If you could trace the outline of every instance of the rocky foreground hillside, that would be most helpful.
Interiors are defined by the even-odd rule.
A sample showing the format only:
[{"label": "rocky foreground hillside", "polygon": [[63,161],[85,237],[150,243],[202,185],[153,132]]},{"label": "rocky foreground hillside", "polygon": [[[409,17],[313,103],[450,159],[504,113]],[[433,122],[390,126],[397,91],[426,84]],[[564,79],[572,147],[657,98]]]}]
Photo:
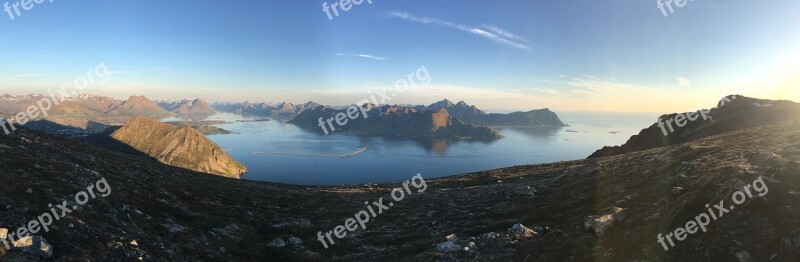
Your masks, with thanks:
[{"label": "rocky foreground hillside", "polygon": [[117,130],[110,134],[110,137],[138,151],[156,159],[162,163],[193,170],[227,177],[238,178],[247,172],[247,168],[227,154],[223,149],[190,126],[184,126],[180,127],[160,122],[161,121],[138,116]]},{"label": "rocky foreground hillside", "polygon": [[[0,138],[0,180],[4,181],[0,191],[0,227],[14,230],[50,209],[47,204],[74,203],[73,196],[104,177],[111,188],[110,196],[95,198],[50,226],[50,232],[34,234],[44,238],[52,249],[52,260],[130,261],[307,261],[312,260],[409,261],[503,260],[526,261],[794,261],[800,253],[800,123],[791,121],[727,133],[682,144],[611,157],[508,168],[441,179],[426,179],[426,191],[409,195],[369,221],[365,230],[358,229],[326,248],[316,239],[365,209],[364,201],[391,201],[391,189],[404,187],[400,184],[329,187],[302,187],[229,179],[166,166],[152,160],[133,157],[33,131],[22,130]],[[707,231],[690,235],[665,252],[656,236],[672,232],[722,200],[730,206],[732,194],[747,187],[754,194],[705,227]],[[40,256],[27,254],[17,247],[9,251],[0,246],[0,259],[12,261],[36,260]],[[764,183],[757,192],[751,184],[760,177]]]},{"label": "rocky foreground hillside", "polygon": [[695,112],[677,113],[660,116],[660,121],[645,129],[638,134],[633,136],[624,144],[620,146],[608,146],[594,152],[589,158],[611,156],[659,147],[684,143],[710,136],[732,131],[785,121],[800,119],[800,104],[792,101],[780,101],[752,98],[735,95],[730,95],[720,100],[716,107],[709,109],[702,109]]}]

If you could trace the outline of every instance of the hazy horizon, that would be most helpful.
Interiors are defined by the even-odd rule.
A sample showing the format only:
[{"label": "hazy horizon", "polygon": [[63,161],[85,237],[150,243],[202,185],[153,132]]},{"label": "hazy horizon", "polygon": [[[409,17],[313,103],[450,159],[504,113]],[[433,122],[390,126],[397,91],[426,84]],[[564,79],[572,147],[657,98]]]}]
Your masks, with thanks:
[{"label": "hazy horizon", "polygon": [[[710,99],[703,101],[695,107],[691,108],[687,108],[684,110],[676,109],[676,111],[582,111],[560,110],[555,110],[549,107],[544,107],[521,109],[509,109],[485,108],[467,101],[461,100],[456,100],[448,98],[434,99],[435,101],[424,103],[384,103],[379,105],[400,105],[423,106],[428,106],[434,103],[442,101],[446,99],[455,104],[462,101],[471,106],[475,106],[479,109],[487,113],[498,113],[505,114],[515,112],[536,110],[543,109],[549,109],[558,113],[589,113],[612,114],[660,114],[679,113],[711,108],[725,96],[723,96],[718,99]],[[266,100],[257,99],[233,100],[217,100],[198,97],[171,98],[161,99],[143,94],[137,94],[121,96],[113,96],[94,93],[78,93],[75,95],[70,95],[70,97],[75,97],[83,95],[97,95],[122,100],[126,100],[130,97],[135,96],[143,96],[155,102],[169,101],[170,102],[178,102],[188,100],[201,99],[210,103],[242,103],[246,102],[253,103],[277,104],[282,103],[303,104],[309,102],[319,103],[325,106],[338,107],[344,107],[357,103],[345,104],[331,104],[321,103],[317,101],[309,100],[304,101],[300,100],[296,101]],[[22,96],[29,95],[46,95],[46,93],[36,93],[25,92],[21,93],[0,93],[0,95]],[[739,94],[729,94],[732,95],[741,95]],[[784,99],[775,99],[778,100],[786,100]],[[753,97],[756,98],[763,99],[758,97]]]}]

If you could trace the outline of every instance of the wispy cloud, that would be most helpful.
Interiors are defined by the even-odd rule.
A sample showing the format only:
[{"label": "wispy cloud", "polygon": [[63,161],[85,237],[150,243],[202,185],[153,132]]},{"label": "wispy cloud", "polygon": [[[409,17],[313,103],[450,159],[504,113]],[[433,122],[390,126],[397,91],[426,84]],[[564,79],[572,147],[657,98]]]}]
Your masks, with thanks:
[{"label": "wispy cloud", "polygon": [[526,41],[525,39],[515,34],[509,32],[497,26],[484,24],[483,27],[488,30],[498,35],[508,39]]},{"label": "wispy cloud", "polygon": [[337,53],[333,55],[340,56],[349,56],[358,57],[376,60],[387,60],[387,58],[381,57],[365,54],[353,54],[341,53]]},{"label": "wispy cloud", "polygon": [[14,75],[7,77],[10,79],[25,79],[38,78],[46,76],[47,75],[41,74],[21,74],[19,75]]},{"label": "wispy cloud", "polygon": [[443,26],[462,31],[488,39],[498,43],[510,46],[515,48],[528,50],[528,46],[517,41],[522,40],[522,38],[517,35],[508,32],[496,26],[492,26],[484,25],[485,30],[460,24],[444,21],[434,18],[418,16],[403,12],[392,11],[388,13],[389,16],[398,18],[409,21],[425,24]]}]

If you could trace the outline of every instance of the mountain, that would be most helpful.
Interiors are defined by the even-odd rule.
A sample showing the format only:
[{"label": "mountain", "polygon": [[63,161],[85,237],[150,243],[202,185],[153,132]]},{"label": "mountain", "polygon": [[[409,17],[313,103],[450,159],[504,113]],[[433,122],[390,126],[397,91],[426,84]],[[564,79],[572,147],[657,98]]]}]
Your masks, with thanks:
[{"label": "mountain", "polygon": [[142,115],[152,117],[167,117],[173,115],[164,110],[154,102],[143,96],[131,96],[125,101],[118,104],[114,104],[106,114],[109,116],[120,116],[133,117]]},{"label": "mountain", "polygon": [[526,112],[515,112],[508,114],[495,114],[497,113],[488,114],[473,105],[469,105],[463,101],[454,104],[450,101],[446,99],[430,105],[426,109],[434,111],[444,108],[448,110],[452,116],[466,123],[478,126],[519,126],[550,127],[561,127],[566,126],[555,113],[546,108],[538,110],[534,110]]},{"label": "mountain", "polygon": [[[105,118],[125,117],[129,118],[141,115],[151,117],[165,117],[172,116],[172,114],[162,109],[154,102],[143,96],[132,96],[125,100],[121,100],[103,96],[87,94],[70,97],[60,98],[57,103],[52,101],[52,106],[48,111],[48,117],[73,117],[94,120],[98,120]],[[4,96],[0,101],[0,110],[5,115],[12,115],[27,109],[30,105],[35,105],[43,99],[52,99],[41,95],[37,95],[14,96]]]},{"label": "mountain", "polygon": [[[790,261],[800,256],[800,209],[797,204],[800,185],[800,126],[796,120],[724,133],[689,143],[662,147],[610,157],[506,168],[437,179],[421,174],[425,181],[326,187],[295,186],[224,178],[170,166],[26,129],[0,136],[0,175],[4,185],[0,189],[0,228],[11,228],[9,234],[64,200],[74,206],[73,196],[101,180],[109,185],[106,198],[94,189],[97,196],[51,225],[49,233],[32,233],[45,238],[52,248],[52,261],[312,261],[334,260],[369,261],[503,261],[597,261],[739,261],[742,253],[756,261]],[[752,195],[718,219],[710,219],[706,230],[689,235],[666,252],[658,242],[657,235],[671,233],[707,211],[705,203],[733,205],[730,198],[745,187]],[[342,238],[330,234],[360,211],[369,212],[363,203],[368,200],[395,204],[386,211],[370,205],[377,215]],[[16,248],[9,251],[0,243],[0,261],[40,261]],[[326,249],[318,239],[318,233],[328,234],[337,242]],[[392,194],[409,187],[404,201],[392,201]]]},{"label": "mountain", "polygon": [[110,137],[127,145],[165,164],[197,171],[233,178],[239,178],[247,172],[247,168],[229,156],[223,149],[196,130],[188,126],[179,127],[160,122],[156,120],[143,117],[137,117],[132,120],[111,134]]},{"label": "mountain", "polygon": [[268,103],[234,102],[236,103],[224,102],[216,102],[212,104],[213,108],[220,111],[245,115],[264,116],[287,121],[292,119],[304,111],[307,110],[322,106],[322,105],[311,101],[301,104],[294,104],[285,102],[274,104]]},{"label": "mountain", "polygon": [[[6,95],[0,97],[0,117],[10,118],[17,114],[26,110],[31,106],[37,106],[41,101],[47,113],[47,117],[41,116],[27,124],[31,128],[48,133],[72,137],[81,137],[99,133],[109,126],[119,125],[128,121],[133,117],[142,116],[157,118],[173,116],[173,114],[162,109],[154,102],[143,96],[132,96],[124,100],[90,94],[85,94],[60,98],[54,101],[51,97],[46,97],[42,95],[33,94],[16,96]],[[47,103],[42,101],[50,101],[50,110],[46,109]]]},{"label": "mountain", "polygon": [[[661,124],[658,122],[643,130],[637,135],[632,136],[626,143],[620,146],[608,146],[594,152],[589,158],[611,156],[659,147],[684,143],[723,133],[784,121],[800,119],[800,104],[790,101],[779,101],[758,99],[734,95],[723,97],[717,106],[706,112],[702,111],[679,114],[675,113],[659,117]],[[682,119],[681,123],[686,122],[684,127],[680,127],[674,122],[680,114]],[[694,116],[697,120],[689,120],[690,115]],[[667,124],[668,120],[673,123]]]},{"label": "mountain", "polygon": [[197,99],[193,100],[171,101],[161,101],[157,104],[162,108],[173,113],[183,116],[208,116],[213,115],[217,113],[213,108],[211,104],[201,99]]},{"label": "mountain", "polygon": [[[477,140],[490,140],[502,138],[500,134],[488,127],[478,127],[470,125],[452,117],[446,109],[442,108],[437,111],[418,111],[414,107],[402,106],[384,106],[380,107],[370,104],[366,104],[362,106],[367,117],[360,115],[355,119],[349,119],[345,125],[340,125],[333,121],[331,125],[339,132],[349,132],[363,135],[378,136],[394,136],[420,138],[443,138]],[[319,118],[327,119],[338,114],[347,114],[347,109],[340,110],[324,107],[319,107],[303,112],[288,123],[296,125],[300,127],[318,132],[326,132],[319,125]],[[326,125],[327,130],[331,130],[330,125]]]},{"label": "mountain", "polygon": [[453,104],[450,100],[446,99],[443,100],[435,103],[434,103],[428,106],[427,109],[433,111],[438,111],[439,109],[446,108],[451,108],[456,104]]}]

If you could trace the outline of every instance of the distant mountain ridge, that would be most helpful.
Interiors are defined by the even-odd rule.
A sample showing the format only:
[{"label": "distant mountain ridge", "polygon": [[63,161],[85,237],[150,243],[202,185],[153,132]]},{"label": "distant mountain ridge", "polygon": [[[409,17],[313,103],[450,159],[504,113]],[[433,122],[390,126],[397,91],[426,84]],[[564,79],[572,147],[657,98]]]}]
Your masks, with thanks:
[{"label": "distant mountain ridge", "polygon": [[[436,112],[443,108],[446,109],[451,116],[465,123],[477,126],[513,126],[536,127],[561,127],[566,126],[555,113],[546,108],[524,112],[515,112],[508,114],[487,113],[479,109],[475,105],[470,105],[463,101],[454,103],[447,99],[440,101],[427,106],[423,105],[394,105],[394,107],[402,107],[412,109],[418,112],[430,111]],[[213,103],[213,107],[219,111],[247,115],[267,116],[280,119],[291,120],[304,111],[324,106],[318,103],[308,102],[303,104],[281,103],[274,104],[270,103],[232,102],[219,102]],[[326,106],[327,108],[336,109],[345,109],[347,106]]]},{"label": "distant mountain ridge", "polygon": [[[367,118],[361,117],[350,120],[344,125],[333,125],[337,132],[348,132],[365,135],[410,137],[415,138],[444,138],[478,140],[490,140],[502,138],[500,134],[491,128],[474,126],[453,118],[447,109],[442,108],[436,111],[425,110],[420,112],[415,107],[403,106],[391,106],[387,105],[379,107],[373,104],[366,104],[361,106],[367,114]],[[339,110],[327,107],[319,107],[303,112],[288,123],[318,132],[324,132],[319,125],[319,118],[327,119],[340,113],[345,113],[347,110]]]},{"label": "distant mountain ridge", "polygon": [[259,102],[260,103],[244,102],[216,102],[212,104],[213,108],[219,111],[245,115],[262,116],[271,117],[277,119],[288,120],[292,119],[304,111],[307,110],[322,106],[323,105],[311,101],[301,104],[295,104],[287,102],[277,103],[278,104]]},{"label": "distant mountain ridge", "polygon": [[434,111],[443,108],[447,109],[453,117],[470,124],[481,126],[510,126],[561,127],[566,126],[555,113],[546,108],[524,112],[515,112],[508,114],[499,114],[495,113],[489,114],[479,109],[473,105],[469,105],[463,101],[461,101],[455,104],[446,99],[430,105],[426,109]]},{"label": "distant mountain ridge", "polygon": [[180,101],[159,101],[158,105],[162,108],[173,113],[183,116],[208,116],[216,114],[217,112],[210,103],[198,98],[199,99],[189,100],[185,99]]},{"label": "distant mountain ridge", "polygon": [[[90,94],[84,94],[75,96],[62,98],[58,99],[58,104],[53,103],[52,108],[47,111],[50,117],[76,117],[89,118],[112,117],[133,117],[141,115],[152,117],[166,117],[174,115],[163,109],[154,102],[143,96],[132,96],[124,100]],[[23,111],[29,106],[34,105],[39,101],[46,98],[52,99],[39,94],[17,96],[5,95],[0,98],[0,111],[4,115],[12,115]]]},{"label": "distant mountain ridge", "polygon": [[197,171],[233,178],[239,178],[248,171],[246,167],[229,156],[223,149],[196,130],[188,126],[178,127],[145,117],[137,117],[109,135],[110,137],[127,145],[165,164]]},{"label": "distant mountain ridge", "polygon": [[620,146],[606,146],[592,154],[587,158],[596,158],[617,155],[694,141],[703,138],[724,133],[775,123],[800,119],[800,104],[790,101],[780,100],[782,101],[758,99],[735,95],[731,95],[722,99],[715,108],[710,109],[708,114],[710,118],[706,120],[702,117],[692,121],[688,121],[684,127],[677,127],[673,122],[671,131],[665,122],[676,118],[677,113],[661,116],[663,128],[656,123],[643,130],[638,134],[633,136],[624,144]]}]

